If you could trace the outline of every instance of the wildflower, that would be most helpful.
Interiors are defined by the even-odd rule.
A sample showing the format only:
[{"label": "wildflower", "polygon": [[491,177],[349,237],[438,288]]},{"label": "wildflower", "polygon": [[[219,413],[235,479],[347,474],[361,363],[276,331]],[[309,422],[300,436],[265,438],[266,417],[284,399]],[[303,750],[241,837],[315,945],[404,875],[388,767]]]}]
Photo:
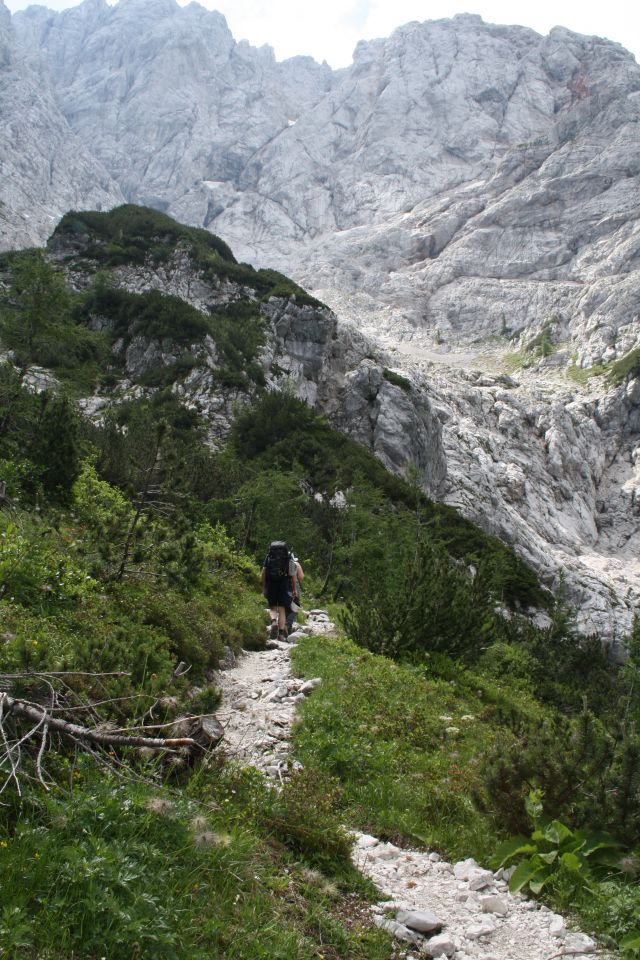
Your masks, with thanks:
[{"label": "wildflower", "polygon": [[211,831],[202,831],[194,836],[194,845],[197,847],[201,847],[205,848],[213,845],[217,843],[218,839],[217,835]]},{"label": "wildflower", "polygon": [[159,797],[154,797],[147,800],[146,807],[150,812],[162,814],[167,814],[174,809],[174,804],[169,800]]}]

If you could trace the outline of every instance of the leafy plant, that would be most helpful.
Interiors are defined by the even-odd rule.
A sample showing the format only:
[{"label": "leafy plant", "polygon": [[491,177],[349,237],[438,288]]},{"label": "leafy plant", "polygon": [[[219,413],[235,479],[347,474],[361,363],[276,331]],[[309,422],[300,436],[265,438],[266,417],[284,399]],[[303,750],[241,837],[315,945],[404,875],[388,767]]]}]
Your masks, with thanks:
[{"label": "leafy plant", "polygon": [[522,837],[515,837],[502,844],[496,852],[493,862],[494,868],[505,867],[518,859],[518,864],[509,881],[509,888],[513,894],[527,887],[531,893],[538,895],[547,885],[551,885],[568,903],[581,887],[590,887],[594,879],[594,872],[598,867],[613,868],[619,858],[619,845],[612,838],[601,835],[591,835],[572,830],[560,821],[554,820],[544,823],[543,818],[542,794],[538,791],[531,791],[526,802],[526,809],[535,827],[529,839]]}]

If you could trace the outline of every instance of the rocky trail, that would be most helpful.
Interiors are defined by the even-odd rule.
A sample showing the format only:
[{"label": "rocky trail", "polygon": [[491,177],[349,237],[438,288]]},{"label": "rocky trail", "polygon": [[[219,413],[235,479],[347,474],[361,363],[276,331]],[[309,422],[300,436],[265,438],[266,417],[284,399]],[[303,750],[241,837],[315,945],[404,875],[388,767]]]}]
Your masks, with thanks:
[{"label": "rocky trail", "polygon": [[[564,918],[534,901],[508,892],[508,873],[483,869],[471,858],[452,865],[435,852],[404,849],[362,833],[356,833],[352,856],[356,866],[377,885],[385,898],[371,907],[373,922],[393,935],[398,942],[399,956],[407,960],[429,957],[457,960],[554,960],[560,958],[611,960],[612,955],[601,951],[590,937],[569,928]],[[219,717],[225,728],[224,745],[229,757],[254,766],[281,783],[292,765],[288,756],[290,727],[298,704],[320,684],[320,678],[304,680],[292,676],[289,651],[304,636],[331,636],[337,632],[326,611],[313,610],[287,643],[271,640],[267,651],[245,652],[216,677],[224,697]]]}]

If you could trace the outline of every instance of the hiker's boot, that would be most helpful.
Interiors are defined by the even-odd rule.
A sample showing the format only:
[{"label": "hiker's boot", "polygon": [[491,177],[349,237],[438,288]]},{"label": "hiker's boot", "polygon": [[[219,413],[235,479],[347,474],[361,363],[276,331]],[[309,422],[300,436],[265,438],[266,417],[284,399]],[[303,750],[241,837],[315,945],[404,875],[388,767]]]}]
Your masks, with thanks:
[{"label": "hiker's boot", "polygon": [[278,624],[276,620],[273,620],[270,629],[270,639],[276,639],[278,636]]}]

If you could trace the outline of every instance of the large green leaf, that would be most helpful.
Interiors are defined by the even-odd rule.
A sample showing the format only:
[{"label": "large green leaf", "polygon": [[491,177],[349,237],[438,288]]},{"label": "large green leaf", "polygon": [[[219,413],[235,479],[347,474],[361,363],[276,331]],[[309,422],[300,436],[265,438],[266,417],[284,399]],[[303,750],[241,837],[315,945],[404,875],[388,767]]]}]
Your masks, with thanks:
[{"label": "large green leaf", "polygon": [[581,849],[584,856],[589,856],[596,851],[605,850],[614,851],[620,849],[620,844],[611,837],[603,834],[588,834],[590,835],[577,834],[585,839]]},{"label": "large green leaf", "polygon": [[539,876],[543,873],[543,869],[538,863],[528,860],[520,863],[517,867],[509,882],[509,890],[513,893],[519,892],[523,887],[533,879],[537,877],[543,879]]},{"label": "large green leaf", "polygon": [[543,888],[549,878],[548,876],[537,880],[530,880],[529,887],[532,893],[538,895]]},{"label": "large green leaf", "polygon": [[552,821],[545,827],[543,832],[544,838],[556,844],[560,845],[564,842],[570,840],[575,839],[574,833],[567,827],[559,821],[556,820]]},{"label": "large green leaf", "polygon": [[496,851],[492,860],[495,869],[501,867],[514,857],[520,854],[528,854],[535,853],[536,847],[524,836],[520,835],[509,839],[501,844]]},{"label": "large green leaf", "polygon": [[552,864],[558,856],[558,850],[554,850],[547,853],[542,853],[538,854],[541,860],[548,864]]},{"label": "large green leaf", "polygon": [[562,864],[568,869],[573,872],[580,873],[585,866],[583,861],[573,852],[568,851],[563,853],[561,857]]},{"label": "large green leaf", "polygon": [[627,949],[640,950],[640,931],[636,930],[625,936],[620,943],[620,947],[623,949]]}]

